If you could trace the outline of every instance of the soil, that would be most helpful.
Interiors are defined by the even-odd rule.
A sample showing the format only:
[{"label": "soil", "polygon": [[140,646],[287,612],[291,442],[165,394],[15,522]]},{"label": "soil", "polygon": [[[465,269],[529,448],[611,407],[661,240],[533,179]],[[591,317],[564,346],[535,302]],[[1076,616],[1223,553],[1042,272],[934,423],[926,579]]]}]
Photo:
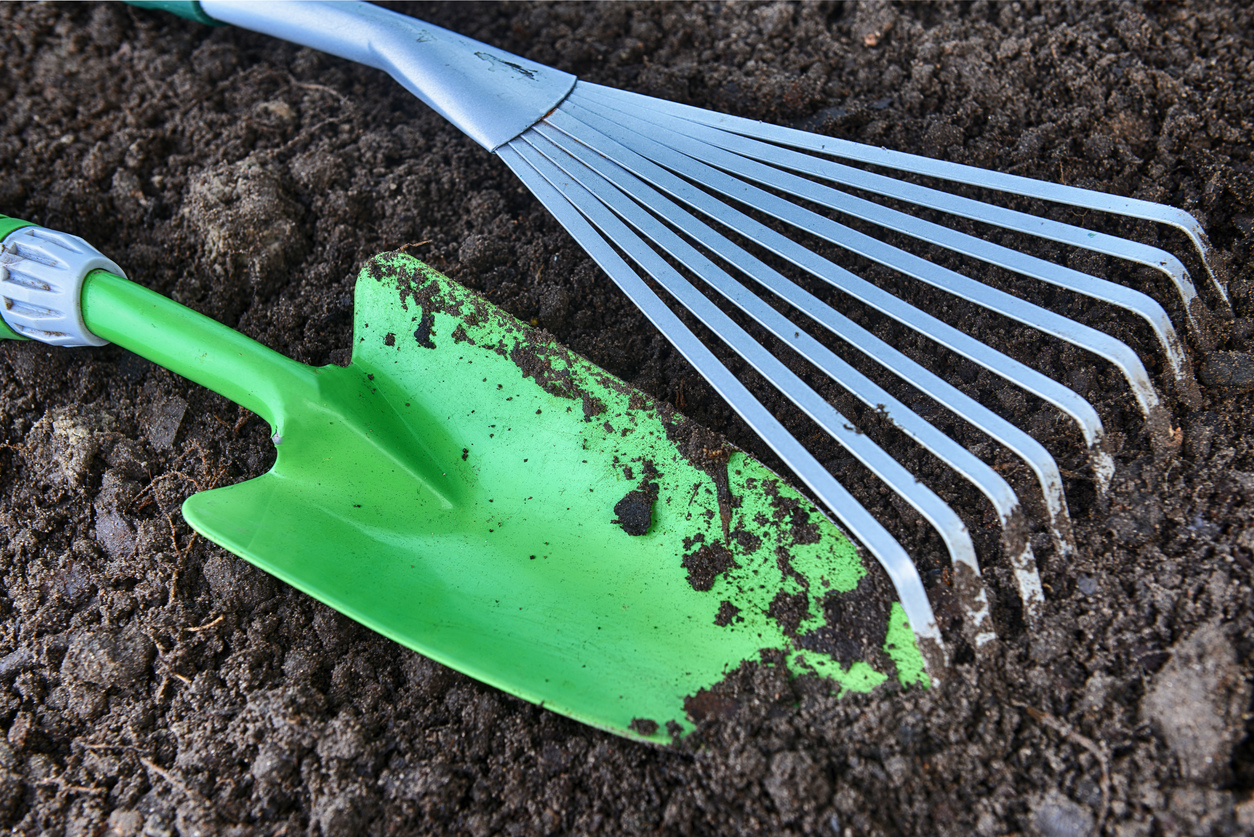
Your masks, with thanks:
[{"label": "soil", "polygon": [[[1110,309],[996,275],[991,280],[1109,331],[1137,348],[1169,403],[1175,435],[1154,441],[1115,370],[1033,333],[924,292],[915,300],[951,319],[974,318],[1002,348],[1070,386],[1098,406],[1118,469],[1108,494],[1096,490],[1079,436],[1055,413],[954,360],[937,356],[945,374],[1025,427],[1053,451],[1065,473],[1078,550],[1064,561],[1040,530],[1031,535],[1047,586],[1043,624],[1026,630],[1002,559],[996,518],[964,481],[902,444],[875,414],[830,396],[962,514],[989,566],[1000,643],[985,659],[962,655],[942,686],[842,698],[768,663],[744,667],[692,704],[701,729],[678,750],[640,745],[586,728],[404,651],[194,536],[177,513],[188,493],[265,472],[273,449],[263,421],[118,348],[62,351],[31,344],[0,346],[0,574],[0,826],[19,834],[702,833],[1153,835],[1254,833],[1254,723],[1251,719],[1254,543],[1254,302],[1253,13],[1234,2],[927,4],[440,4],[403,10],[601,84],[907,151],[1169,203],[1200,218],[1225,269],[1235,320],[1189,346],[1202,388],[1196,407],[1179,403],[1147,330]],[[500,163],[376,71],[230,28],[211,28],[118,4],[0,4],[0,212],[86,237],[141,282],[307,363],[347,362],[355,272],[374,253],[402,248],[773,465],[767,451]],[[820,455],[918,558],[944,617],[946,563],[931,531],[836,450]],[[1183,328],[1183,309],[1158,280],[1100,257],[1071,253],[1070,266],[1145,286]],[[960,426],[954,430],[1009,478],[1038,522],[1030,481],[1014,459]],[[1109,227],[1186,254],[1181,240],[1136,222]],[[766,386],[746,372],[750,385],[793,421]]]}]

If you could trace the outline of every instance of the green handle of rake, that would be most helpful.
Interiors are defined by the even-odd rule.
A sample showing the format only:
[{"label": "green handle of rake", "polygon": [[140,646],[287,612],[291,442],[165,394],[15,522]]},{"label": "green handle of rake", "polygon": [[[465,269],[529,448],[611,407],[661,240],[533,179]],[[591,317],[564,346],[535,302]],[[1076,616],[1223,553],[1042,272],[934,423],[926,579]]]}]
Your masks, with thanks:
[{"label": "green handle of rake", "polygon": [[153,8],[169,12],[183,18],[204,24],[215,26],[225,25],[206,15],[199,3],[194,0],[127,0],[128,5],[145,8]]}]

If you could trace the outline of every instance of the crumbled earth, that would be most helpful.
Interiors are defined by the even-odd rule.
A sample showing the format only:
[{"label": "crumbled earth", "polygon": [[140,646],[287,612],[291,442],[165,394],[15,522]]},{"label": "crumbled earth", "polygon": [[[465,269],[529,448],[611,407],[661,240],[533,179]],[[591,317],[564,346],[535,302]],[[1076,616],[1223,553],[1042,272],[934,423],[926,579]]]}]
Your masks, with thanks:
[{"label": "crumbled earth", "polygon": [[[702,726],[683,749],[663,750],[600,733],[489,688],[388,642],[192,535],[177,511],[188,493],[264,473],[273,456],[268,426],[226,401],[118,348],[66,351],[13,343],[0,347],[0,827],[21,835],[498,833],[1220,835],[1254,833],[1254,722],[1250,721],[1254,558],[1254,158],[1254,19],[1245,2],[980,3],[439,4],[404,10],[602,84],[902,150],[1169,203],[1200,218],[1225,269],[1235,320],[1189,346],[1202,391],[1196,407],[1169,401],[1177,436],[1153,446],[1119,376],[1084,354],[986,317],[988,335],[1098,405],[1118,468],[1108,496],[1095,492],[1077,436],[1053,412],[954,363],[945,371],[1044,441],[1063,466],[1079,550],[1065,562],[1035,533],[1048,602],[1042,626],[1025,630],[1000,553],[996,520],[965,482],[903,446],[901,455],[965,520],[989,567],[1000,646],[985,658],[963,657],[942,687],[843,697],[769,664],[745,666],[693,702]],[[212,28],[119,4],[0,4],[0,211],[86,237],[143,283],[306,363],[347,362],[354,276],[368,256],[401,247],[772,465],[771,455],[499,163],[378,72],[232,28]],[[945,568],[931,531],[833,448],[821,457],[919,558],[944,618]],[[1129,341],[1166,392],[1161,358],[1141,326],[1107,308],[997,276],[994,280]],[[971,444],[1018,488],[1032,483],[994,444]],[[923,292],[918,303],[952,319],[966,316],[963,306]],[[1185,253],[1176,238],[1129,223],[1122,230]],[[830,396],[869,432],[881,432],[877,415]],[[1126,270],[1123,278],[1168,301],[1166,284]],[[1111,260],[1075,253],[1070,266],[1102,274]],[[751,387],[785,414],[769,387],[745,373]],[[1165,303],[1180,328],[1183,306]]]}]

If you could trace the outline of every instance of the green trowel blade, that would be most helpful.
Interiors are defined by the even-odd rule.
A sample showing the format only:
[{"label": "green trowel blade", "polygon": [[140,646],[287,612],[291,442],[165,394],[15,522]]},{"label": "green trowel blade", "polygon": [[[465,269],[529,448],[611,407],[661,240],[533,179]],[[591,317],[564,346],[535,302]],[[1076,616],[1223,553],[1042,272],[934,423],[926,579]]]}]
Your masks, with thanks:
[{"label": "green trowel blade", "polygon": [[410,257],[388,253],[369,262],[357,280],[353,363],[317,369],[317,397],[275,407],[277,459],[271,472],[245,483],[194,495],[183,512],[196,530],[251,562],[398,643],[529,701],[618,734],[665,742],[692,730],[703,696],[744,663],[781,659],[791,672],[830,678],[833,690],[869,691],[887,679],[925,684],[922,661],[899,605],[870,593],[863,556],[825,516],[764,466]]}]

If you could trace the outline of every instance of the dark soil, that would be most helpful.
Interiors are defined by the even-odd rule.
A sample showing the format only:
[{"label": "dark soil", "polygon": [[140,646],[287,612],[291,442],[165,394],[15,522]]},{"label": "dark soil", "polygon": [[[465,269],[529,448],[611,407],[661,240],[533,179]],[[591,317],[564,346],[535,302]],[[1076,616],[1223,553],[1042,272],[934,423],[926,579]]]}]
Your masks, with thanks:
[{"label": "dark soil", "polygon": [[[988,320],[988,337],[1094,401],[1111,436],[1118,470],[1108,498],[1095,492],[1076,435],[1052,412],[953,364],[951,372],[1043,440],[1063,465],[1080,553],[1063,563],[1036,532],[1048,600],[1044,624],[1029,633],[1017,618],[992,517],[966,484],[903,446],[902,455],[963,515],[990,564],[1001,645],[989,659],[961,664],[941,688],[837,698],[813,679],[788,680],[779,666],[747,666],[691,704],[703,726],[683,750],[660,750],[600,733],[488,688],[385,641],[192,535],[177,510],[189,492],[262,473],[270,464],[269,428],[224,400],[116,348],[64,351],[29,344],[0,346],[0,574],[0,826],[20,834],[709,833],[1156,835],[1254,833],[1254,739],[1250,735],[1254,549],[1253,355],[1254,317],[1254,18],[1243,3],[816,4],[445,4],[409,11],[598,83],[908,151],[1170,203],[1198,215],[1227,267],[1235,320],[1211,347],[1192,345],[1203,397],[1195,409],[1171,402],[1179,443],[1152,447],[1125,386],[1112,370],[1015,327]],[[370,255],[402,248],[771,463],[764,448],[500,164],[378,72],[230,28],[215,29],[117,4],[0,4],[0,211],[86,237],[140,281],[307,363],[347,362],[354,274]],[[943,614],[944,576],[933,534],[834,451],[822,454],[921,560]],[[1160,359],[1138,326],[1106,309],[1028,288],[1042,303],[1104,327],[1137,347],[1165,392]],[[976,450],[1020,487],[1019,467],[988,444]],[[1129,223],[1127,230],[1184,253],[1175,238]],[[1166,289],[1134,272],[1122,277],[1167,300]],[[1108,260],[1076,255],[1071,265],[1102,274]],[[962,318],[965,310],[925,295],[920,303]],[[877,415],[849,410],[872,433]],[[813,637],[836,648],[857,638]]]}]

